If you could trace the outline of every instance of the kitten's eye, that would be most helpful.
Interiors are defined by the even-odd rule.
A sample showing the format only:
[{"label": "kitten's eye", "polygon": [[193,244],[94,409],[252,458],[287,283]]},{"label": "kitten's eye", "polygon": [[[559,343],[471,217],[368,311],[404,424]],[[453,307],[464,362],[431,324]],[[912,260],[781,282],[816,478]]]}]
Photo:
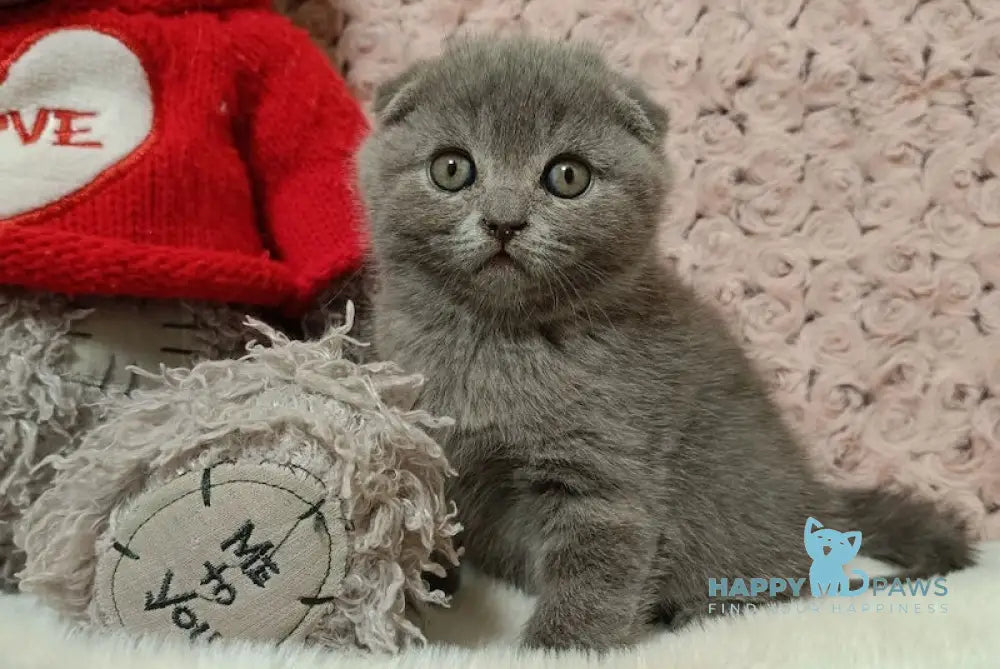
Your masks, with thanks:
[{"label": "kitten's eye", "polygon": [[439,154],[433,158],[429,168],[430,176],[435,185],[444,191],[455,192],[472,185],[476,177],[475,165],[469,156],[462,152],[451,150]]},{"label": "kitten's eye", "polygon": [[552,194],[562,198],[574,198],[580,195],[587,189],[591,182],[591,170],[586,164],[575,158],[564,157],[558,158],[549,165],[543,175],[543,185]]}]

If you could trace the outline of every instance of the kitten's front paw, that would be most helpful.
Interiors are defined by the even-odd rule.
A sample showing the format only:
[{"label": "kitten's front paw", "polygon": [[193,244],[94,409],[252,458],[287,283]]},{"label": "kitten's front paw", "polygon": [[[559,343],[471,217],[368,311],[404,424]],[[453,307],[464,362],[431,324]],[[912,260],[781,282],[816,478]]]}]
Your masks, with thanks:
[{"label": "kitten's front paw", "polygon": [[605,651],[615,648],[633,645],[637,640],[632,633],[613,624],[598,624],[584,619],[547,617],[536,614],[529,623],[523,636],[522,645],[530,649],[567,650],[574,649],[578,650]]},{"label": "kitten's front paw", "polygon": [[528,649],[535,650],[563,650],[575,647],[572,640],[562,634],[558,633],[554,630],[535,626],[529,626],[525,632],[522,641],[522,646]]}]

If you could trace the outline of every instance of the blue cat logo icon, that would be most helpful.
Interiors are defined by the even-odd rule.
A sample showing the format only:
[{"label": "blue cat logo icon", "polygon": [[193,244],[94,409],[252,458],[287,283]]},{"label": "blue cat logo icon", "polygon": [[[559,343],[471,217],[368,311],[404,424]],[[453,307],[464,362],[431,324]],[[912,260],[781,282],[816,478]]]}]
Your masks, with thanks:
[{"label": "blue cat logo icon", "polygon": [[813,561],[809,571],[809,578],[812,595],[818,597],[823,595],[838,596],[855,596],[867,591],[869,584],[868,574],[861,570],[855,569],[851,572],[862,580],[860,588],[850,589],[851,578],[845,571],[844,566],[859,553],[863,534],[859,531],[842,532],[825,527],[815,518],[809,517],[806,522],[804,533],[804,543],[806,551]]}]

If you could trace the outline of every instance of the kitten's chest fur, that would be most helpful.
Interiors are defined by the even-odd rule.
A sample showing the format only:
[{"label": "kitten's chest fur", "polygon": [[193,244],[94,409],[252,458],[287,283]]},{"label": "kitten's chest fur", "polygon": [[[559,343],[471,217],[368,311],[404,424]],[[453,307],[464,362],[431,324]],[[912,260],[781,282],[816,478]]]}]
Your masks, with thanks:
[{"label": "kitten's chest fur", "polygon": [[571,441],[592,444],[599,450],[613,449],[617,456],[643,455],[650,442],[677,428],[680,417],[672,401],[681,386],[684,357],[665,353],[675,346],[653,320],[621,314],[616,319],[601,310],[602,319],[578,317],[529,328],[501,328],[465,308],[441,306],[441,301],[416,300],[387,291],[377,291],[373,309],[375,344],[379,358],[395,361],[408,371],[423,374],[427,380],[418,405],[433,414],[455,419],[455,426],[439,437],[459,474],[502,461],[509,470],[526,464]]},{"label": "kitten's chest fur", "polygon": [[409,371],[425,374],[426,384],[419,400],[420,407],[433,413],[452,417],[456,422],[448,441],[488,438],[494,442],[522,442],[530,436],[558,431],[567,418],[580,410],[579,393],[593,391],[595,371],[588,362],[588,343],[580,338],[556,343],[540,332],[513,334],[499,332],[465,315],[452,314],[445,321],[417,316],[401,310],[383,309],[376,312],[377,348],[380,356],[396,361]]},{"label": "kitten's chest fur", "polygon": [[[436,435],[459,476],[450,482],[449,495],[458,505],[465,530],[462,535],[467,557],[491,574],[531,588],[527,559],[530,536],[525,530],[526,519],[533,518],[532,483],[538,479],[547,459],[565,456],[567,446],[583,432],[590,433],[611,422],[624,424],[614,407],[618,406],[608,374],[602,379],[601,366],[613,364],[606,352],[600,356],[595,342],[580,334],[559,340],[540,332],[505,333],[486,327],[465,314],[450,314],[447,319],[380,307],[375,312],[377,353],[427,377],[418,405],[435,415],[453,418],[454,426]],[[586,458],[586,453],[576,452],[573,457]],[[595,413],[594,406],[607,407]]]}]

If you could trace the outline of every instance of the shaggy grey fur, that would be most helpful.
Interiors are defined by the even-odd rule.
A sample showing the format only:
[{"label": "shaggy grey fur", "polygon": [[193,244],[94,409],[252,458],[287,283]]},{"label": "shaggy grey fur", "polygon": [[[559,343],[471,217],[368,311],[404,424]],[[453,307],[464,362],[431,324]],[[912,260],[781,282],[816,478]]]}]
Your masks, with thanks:
[{"label": "shaggy grey fur", "polygon": [[[676,625],[706,613],[708,577],[806,577],[810,561],[803,548],[803,526],[810,515],[835,528],[863,530],[865,550],[925,574],[969,565],[973,557],[957,518],[901,494],[838,492],[820,483],[724,324],[657,261],[653,237],[669,182],[661,145],[667,116],[633,83],[609,70],[597,54],[580,48],[520,40],[476,42],[455,45],[439,60],[419,64],[380,90],[376,99],[377,128],[359,155],[361,182],[372,225],[378,289],[374,304],[375,341],[379,355],[428,376],[420,406],[458,420],[442,440],[459,477],[452,491],[459,506],[468,561],[539,594],[539,603],[523,637],[528,646],[607,648],[634,642],[650,620],[663,616]],[[542,185],[546,165],[566,153],[590,163],[594,182],[576,199],[555,198]],[[464,150],[477,165],[476,181],[456,193],[438,189],[429,176],[429,163],[441,150]],[[504,258],[495,256],[503,246],[488,233],[492,223],[513,226]]]},{"label": "shaggy grey fur", "polygon": [[84,312],[72,309],[60,298],[45,296],[29,296],[21,293],[0,290],[0,589],[13,590],[17,582],[14,575],[23,565],[23,555],[13,547],[13,527],[23,512],[49,482],[51,471],[37,469],[38,464],[50,455],[64,453],[75,447],[77,433],[96,419],[91,405],[103,395],[102,391],[66,379],[62,367],[69,344],[68,333],[73,323],[83,317]]},{"label": "shaggy grey fur", "polygon": [[[11,542],[16,525],[27,508],[50,486],[54,472],[47,459],[75,451],[84,432],[104,419],[104,401],[124,393],[126,388],[109,377],[103,385],[92,384],[76,376],[81,340],[95,356],[103,348],[112,348],[126,356],[134,352],[129,344],[136,344],[132,330],[117,332],[112,329],[132,315],[138,320],[157,308],[142,300],[93,298],[73,300],[59,296],[7,288],[0,290],[0,589],[13,590],[17,584],[16,572],[24,565],[24,553]],[[247,335],[236,310],[200,304],[182,307],[178,302],[175,308],[189,314],[199,328],[191,336],[197,339],[197,357],[226,357],[239,351]],[[171,355],[162,358],[181,364],[190,358]],[[142,357],[129,359],[137,363],[150,362]],[[135,327],[140,332],[148,332],[148,328]]]}]

